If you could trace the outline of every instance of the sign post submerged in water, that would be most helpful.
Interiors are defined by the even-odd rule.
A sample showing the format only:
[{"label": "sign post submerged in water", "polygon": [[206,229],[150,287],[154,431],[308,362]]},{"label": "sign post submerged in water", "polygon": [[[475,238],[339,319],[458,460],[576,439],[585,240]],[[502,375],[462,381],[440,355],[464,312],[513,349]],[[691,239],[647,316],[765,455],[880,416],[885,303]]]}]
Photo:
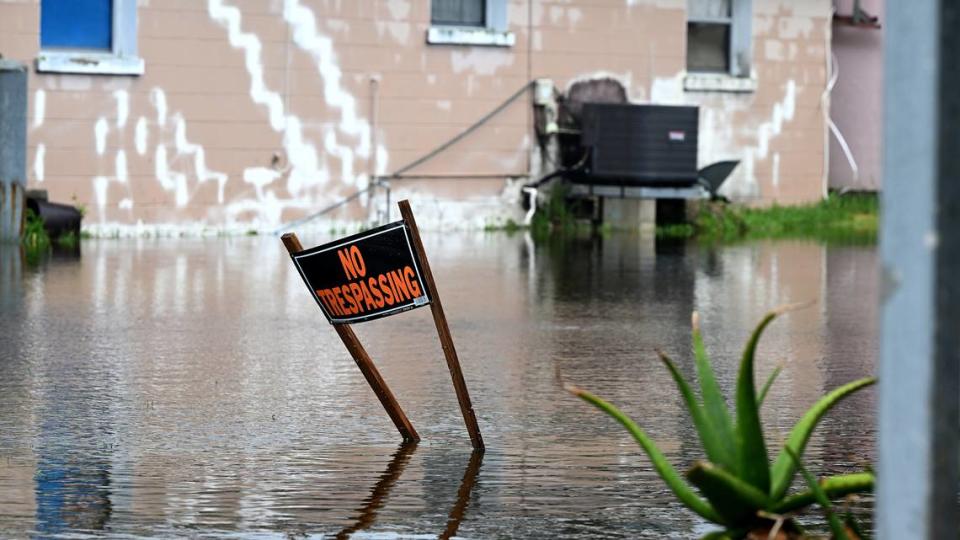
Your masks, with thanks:
[{"label": "sign post submerged in water", "polygon": [[283,234],[282,239],[297,269],[321,310],[334,328],[405,440],[420,441],[418,435],[349,324],[377,319],[426,305],[430,305],[461,410],[474,449],[483,451],[484,446],[454,345],[430,268],[409,203],[405,199],[399,205],[403,219],[374,229],[305,250],[294,233]]}]

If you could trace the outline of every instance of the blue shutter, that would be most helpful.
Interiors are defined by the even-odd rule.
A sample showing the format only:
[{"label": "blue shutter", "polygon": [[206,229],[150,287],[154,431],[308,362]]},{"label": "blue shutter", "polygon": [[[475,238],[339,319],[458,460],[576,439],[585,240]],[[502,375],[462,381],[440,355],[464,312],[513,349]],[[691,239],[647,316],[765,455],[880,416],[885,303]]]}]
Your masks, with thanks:
[{"label": "blue shutter", "polygon": [[41,48],[95,49],[108,51],[112,49],[112,0],[41,0]]}]

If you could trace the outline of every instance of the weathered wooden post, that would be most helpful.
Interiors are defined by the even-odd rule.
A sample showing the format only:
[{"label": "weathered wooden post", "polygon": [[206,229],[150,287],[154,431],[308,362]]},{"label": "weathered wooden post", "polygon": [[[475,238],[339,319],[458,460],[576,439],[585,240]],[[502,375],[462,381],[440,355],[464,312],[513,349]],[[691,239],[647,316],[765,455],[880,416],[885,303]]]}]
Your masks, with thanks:
[{"label": "weathered wooden post", "polygon": [[886,2],[884,167],[881,238],[882,278],[882,326],[880,370],[878,502],[876,522],[881,540],[957,538],[960,513],[957,502],[960,417],[960,219],[960,72],[957,68],[960,63],[960,3],[936,2]]},{"label": "weathered wooden post", "polygon": [[474,449],[483,452],[485,447],[466,384],[464,379],[456,350],[437,289],[409,201],[403,199],[399,204],[401,214],[405,222],[410,229],[414,249],[418,254],[423,264],[422,273],[428,289],[434,294],[431,304],[432,314],[451,377],[463,418]]},{"label": "weathered wooden post", "polygon": [[0,241],[13,241],[18,239],[21,233],[26,183],[26,129],[27,107],[27,67],[21,63],[8,60],[0,59]]}]

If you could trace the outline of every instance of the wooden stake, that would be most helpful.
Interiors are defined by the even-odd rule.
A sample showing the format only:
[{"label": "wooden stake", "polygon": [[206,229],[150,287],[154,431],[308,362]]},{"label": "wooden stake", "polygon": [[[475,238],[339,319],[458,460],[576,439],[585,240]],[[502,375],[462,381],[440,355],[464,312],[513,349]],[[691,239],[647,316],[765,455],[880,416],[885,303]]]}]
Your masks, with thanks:
[{"label": "wooden stake", "polygon": [[418,230],[412,210],[407,200],[401,200],[399,204],[400,212],[410,231],[413,247],[420,259],[422,276],[428,289],[432,293],[431,304],[431,310],[452,379],[462,414],[473,446],[476,451],[484,451],[484,445],[452,338],[442,306],[440,298]]},{"label": "wooden stake", "polygon": [[[372,360],[349,325],[345,324],[333,324],[333,326],[370,386],[402,436],[407,441],[420,441],[419,436],[375,366]],[[286,233],[281,238],[290,255],[304,250],[295,233]]]}]

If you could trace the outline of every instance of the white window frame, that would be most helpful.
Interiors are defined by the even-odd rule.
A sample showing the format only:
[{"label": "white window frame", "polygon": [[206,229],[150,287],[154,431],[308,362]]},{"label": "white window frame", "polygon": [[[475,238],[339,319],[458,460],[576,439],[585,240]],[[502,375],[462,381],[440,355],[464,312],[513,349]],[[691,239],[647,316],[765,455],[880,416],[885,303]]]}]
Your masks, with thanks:
[{"label": "white window frame", "polygon": [[426,40],[428,44],[447,45],[462,45],[511,47],[515,45],[515,34],[508,29],[508,0],[485,0],[485,27],[477,27],[432,24],[427,31]]},{"label": "white window frame", "polygon": [[729,35],[730,43],[728,54],[728,73],[692,71],[688,71],[684,79],[684,89],[690,91],[706,91],[751,92],[756,90],[756,79],[752,70],[752,21],[753,17],[752,0],[731,0],[731,17],[722,19],[708,19],[690,18],[688,9],[688,22],[725,23],[730,25]]},{"label": "white window frame", "polygon": [[87,74],[142,75],[145,69],[144,60],[138,56],[137,45],[137,0],[114,0],[112,6],[112,51],[99,51],[60,49],[41,49],[36,61],[38,72]]}]

